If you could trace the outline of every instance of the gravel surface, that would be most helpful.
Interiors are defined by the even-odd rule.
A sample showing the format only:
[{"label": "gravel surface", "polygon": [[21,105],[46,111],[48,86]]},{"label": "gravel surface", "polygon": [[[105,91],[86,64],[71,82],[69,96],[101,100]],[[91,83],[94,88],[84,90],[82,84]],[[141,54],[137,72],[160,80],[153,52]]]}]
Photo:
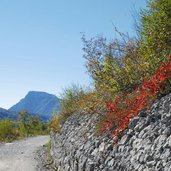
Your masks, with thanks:
[{"label": "gravel surface", "polygon": [[18,141],[17,141],[10,143],[0,144],[0,171],[36,171],[36,170],[38,163],[35,157],[36,153],[37,150],[43,145],[48,143],[50,139],[49,136],[36,136],[38,137],[33,137]]}]

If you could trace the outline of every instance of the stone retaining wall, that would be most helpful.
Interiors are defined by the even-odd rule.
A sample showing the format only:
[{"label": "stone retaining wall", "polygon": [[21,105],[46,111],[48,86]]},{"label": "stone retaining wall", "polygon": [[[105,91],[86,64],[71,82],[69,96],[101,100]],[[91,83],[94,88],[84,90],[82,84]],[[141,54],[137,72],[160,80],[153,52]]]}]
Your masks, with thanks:
[{"label": "stone retaining wall", "polygon": [[112,137],[100,137],[95,135],[95,125],[98,115],[76,114],[69,118],[65,123],[62,128],[61,134],[51,134],[52,143],[52,147],[51,151],[55,164],[59,167],[61,171],[171,171],[171,93],[153,104],[151,108],[150,112],[141,112],[138,117],[134,118],[130,123],[125,135],[119,140],[117,144],[113,144]]}]

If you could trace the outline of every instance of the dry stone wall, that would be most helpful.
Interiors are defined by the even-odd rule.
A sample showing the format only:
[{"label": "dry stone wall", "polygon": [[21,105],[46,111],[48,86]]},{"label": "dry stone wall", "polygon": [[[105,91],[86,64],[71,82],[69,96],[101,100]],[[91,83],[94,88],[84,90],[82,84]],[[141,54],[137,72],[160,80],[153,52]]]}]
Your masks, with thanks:
[{"label": "dry stone wall", "polygon": [[169,94],[154,103],[151,108],[150,112],[141,112],[138,117],[135,118],[130,122],[129,127],[126,131],[125,135],[119,140],[117,144],[113,144],[112,137],[103,137],[95,135],[95,125],[98,115],[78,114],[73,115],[67,120],[63,126],[60,134],[51,133],[52,145],[51,153],[55,163],[60,171],[171,171],[171,94]]}]

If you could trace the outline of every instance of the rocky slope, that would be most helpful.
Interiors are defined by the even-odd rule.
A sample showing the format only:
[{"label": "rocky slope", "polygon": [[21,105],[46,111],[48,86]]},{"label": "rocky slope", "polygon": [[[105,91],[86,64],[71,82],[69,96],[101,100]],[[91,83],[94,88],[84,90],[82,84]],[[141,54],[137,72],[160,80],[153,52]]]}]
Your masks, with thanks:
[{"label": "rocky slope", "polygon": [[60,99],[55,96],[56,95],[49,94],[44,92],[30,91],[27,95],[16,104],[9,109],[9,111],[16,112],[20,112],[26,110],[30,113],[32,114],[36,114],[47,118],[51,118],[52,114],[60,110]]},{"label": "rocky slope", "polygon": [[51,152],[55,163],[61,171],[170,171],[171,169],[171,93],[153,104],[151,108],[150,112],[141,112],[138,117],[135,118],[130,122],[129,127],[126,131],[125,135],[119,140],[117,144],[113,144],[112,138],[108,137],[104,137],[96,136],[94,132],[97,115],[90,116],[86,114],[84,115],[76,114],[69,118],[63,126],[60,134],[51,134],[52,143],[52,147]]},{"label": "rocky slope", "polygon": [[12,119],[17,119],[18,117],[18,115],[16,113],[12,112],[9,111],[3,108],[0,108],[0,119],[7,119],[5,118]]}]

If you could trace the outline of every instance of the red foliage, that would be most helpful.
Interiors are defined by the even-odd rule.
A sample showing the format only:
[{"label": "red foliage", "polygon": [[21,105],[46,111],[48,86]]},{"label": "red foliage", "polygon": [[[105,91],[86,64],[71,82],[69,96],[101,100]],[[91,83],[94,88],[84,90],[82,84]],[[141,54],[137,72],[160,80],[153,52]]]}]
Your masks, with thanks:
[{"label": "red foliage", "polygon": [[151,104],[157,95],[157,94],[162,92],[164,88],[164,81],[171,78],[171,56],[169,56],[169,61],[167,62],[164,61],[150,80],[143,80],[141,86],[135,88],[133,92],[131,93],[124,94],[120,97],[118,97],[114,100],[106,103],[106,107],[108,111],[107,116],[107,120],[102,124],[101,131],[111,131],[111,135],[115,137],[116,141],[120,135],[123,135],[124,131],[128,126],[129,123],[131,119],[138,115],[139,112],[144,108],[148,106]]}]

